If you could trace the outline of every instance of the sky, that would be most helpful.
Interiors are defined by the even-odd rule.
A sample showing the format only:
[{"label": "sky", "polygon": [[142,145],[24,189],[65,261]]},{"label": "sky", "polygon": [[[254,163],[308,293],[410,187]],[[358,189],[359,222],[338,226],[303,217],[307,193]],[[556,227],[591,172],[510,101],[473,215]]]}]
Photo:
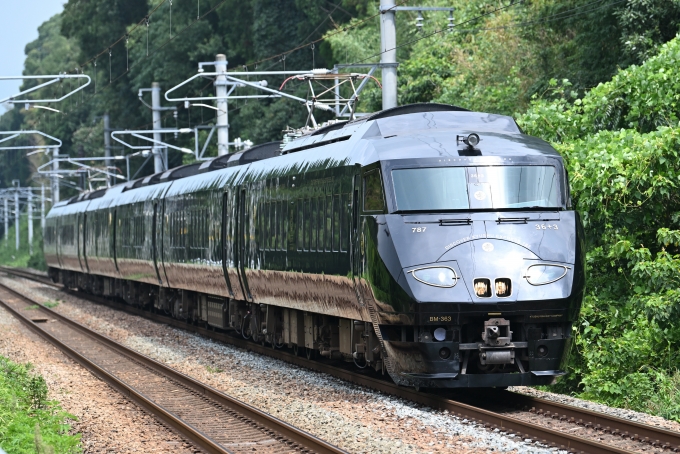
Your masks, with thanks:
[{"label": "sky", "polygon": [[[63,10],[63,6],[66,0],[0,0],[0,8],[2,20],[0,27],[0,76],[17,76],[22,74],[25,55],[24,51],[25,45],[38,37],[37,27],[55,14]],[[16,94],[21,84],[21,80],[4,81],[0,79],[0,99]],[[0,107],[0,114],[4,112],[6,104]]]}]

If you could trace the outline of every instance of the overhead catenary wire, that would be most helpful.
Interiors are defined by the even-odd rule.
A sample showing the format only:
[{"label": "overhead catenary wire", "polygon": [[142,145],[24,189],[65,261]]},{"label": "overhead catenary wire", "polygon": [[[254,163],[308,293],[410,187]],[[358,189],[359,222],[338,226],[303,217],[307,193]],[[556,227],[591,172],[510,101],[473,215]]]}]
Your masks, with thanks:
[{"label": "overhead catenary wire", "polygon": [[468,29],[457,29],[459,26],[474,22],[487,16],[505,9],[525,3],[526,0],[521,0],[498,8],[454,25],[452,29],[447,28],[437,29],[425,35],[396,46],[393,48],[382,51],[354,62],[351,64],[359,64],[379,56],[386,52],[405,47],[444,32],[463,33],[472,33],[480,31],[488,31],[513,28],[524,27],[530,25],[546,23],[562,20],[574,17],[628,1],[629,0],[617,0],[586,11],[570,14],[569,13],[583,9],[595,4],[603,2],[605,0],[597,0],[587,4],[562,12],[547,16],[543,18],[533,21],[518,22],[510,25],[494,27],[483,27]]},{"label": "overhead catenary wire", "polygon": [[[270,60],[279,59],[276,61],[281,61],[280,59],[293,52],[307,47],[325,40],[326,39],[357,27],[379,16],[383,13],[379,11],[379,12],[368,17],[354,24],[345,27],[320,38],[297,46],[286,51],[278,53],[262,59],[246,64],[246,66],[250,66],[257,65]],[[402,0],[389,9],[393,9],[403,5],[410,0]]]}]

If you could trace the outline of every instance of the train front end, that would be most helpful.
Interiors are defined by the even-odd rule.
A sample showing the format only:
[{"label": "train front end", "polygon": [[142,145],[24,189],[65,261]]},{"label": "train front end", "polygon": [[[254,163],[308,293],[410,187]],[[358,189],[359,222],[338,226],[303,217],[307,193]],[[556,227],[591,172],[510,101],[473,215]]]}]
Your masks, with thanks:
[{"label": "train front end", "polygon": [[567,176],[561,156],[546,143],[522,134],[479,133],[482,143],[467,130],[458,135],[453,145],[450,134],[432,135],[428,140],[439,148],[439,153],[417,152],[417,135],[395,140],[376,165],[364,167],[362,176],[364,198],[360,253],[365,277],[372,285],[389,372],[399,384],[424,388],[488,387],[549,384],[564,373],[571,342],[571,327],[578,315],[585,285],[583,231],[578,213],[571,208]]}]

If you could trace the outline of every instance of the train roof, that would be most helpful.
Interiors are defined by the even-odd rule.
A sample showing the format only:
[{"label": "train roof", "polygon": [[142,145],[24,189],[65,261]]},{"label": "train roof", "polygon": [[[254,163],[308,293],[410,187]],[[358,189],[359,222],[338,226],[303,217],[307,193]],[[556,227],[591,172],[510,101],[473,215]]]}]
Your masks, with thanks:
[{"label": "train roof", "polygon": [[[338,122],[310,132],[282,146],[281,142],[271,142],[255,146],[250,149],[205,161],[182,166],[105,189],[88,192],[59,203],[55,207],[91,200],[91,206],[108,205],[111,198],[149,186],[161,186],[150,192],[162,192],[170,184],[187,189],[208,186],[231,180],[235,174],[243,178],[248,174],[256,179],[259,174],[274,172],[280,175],[303,172],[312,168],[358,164],[367,165],[380,160],[439,158],[451,158],[466,155],[466,145],[458,141],[456,137],[476,133],[482,138],[475,154],[485,157],[528,156],[561,157],[546,141],[524,134],[513,118],[509,116],[471,111],[445,104],[419,103],[388,109],[350,121]],[[237,167],[248,172],[231,172]],[[190,176],[192,181],[183,182]],[[150,191],[140,191],[148,195]]]}]

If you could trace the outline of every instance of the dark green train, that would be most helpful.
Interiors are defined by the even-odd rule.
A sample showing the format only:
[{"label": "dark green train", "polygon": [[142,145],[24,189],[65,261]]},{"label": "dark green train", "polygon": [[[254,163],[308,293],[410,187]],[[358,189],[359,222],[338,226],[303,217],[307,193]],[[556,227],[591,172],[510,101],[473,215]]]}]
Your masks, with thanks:
[{"label": "dark green train", "polygon": [[582,223],[571,207],[567,175],[561,156],[546,142],[523,134],[512,118],[435,104],[417,104],[386,110],[358,120],[327,126],[285,144],[271,143],[209,161],[188,165],[107,189],[90,192],[55,205],[49,213],[44,234],[45,254],[52,279],[74,289],[113,297],[193,323],[200,323],[294,351],[348,362],[388,373],[396,383],[425,388],[445,388],[548,384],[563,371],[571,340],[571,326],[579,311],[585,285]]}]

